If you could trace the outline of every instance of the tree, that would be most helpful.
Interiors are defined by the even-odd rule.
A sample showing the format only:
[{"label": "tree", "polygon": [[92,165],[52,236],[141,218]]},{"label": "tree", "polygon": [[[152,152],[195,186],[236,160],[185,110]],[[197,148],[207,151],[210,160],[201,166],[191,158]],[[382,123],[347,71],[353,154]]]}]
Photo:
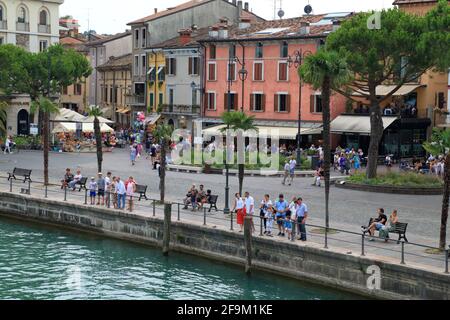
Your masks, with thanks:
[{"label": "tree", "polygon": [[160,175],[160,200],[163,204],[165,201],[165,189],[166,167],[167,163],[166,162],[166,155],[170,152],[171,148],[171,143],[172,135],[174,130],[172,126],[163,124],[159,124],[156,128],[153,133],[154,138],[158,141],[161,147],[161,153],[160,172],[159,177]]},{"label": "tree", "polygon": [[6,102],[2,101],[0,101],[0,137],[5,137],[7,133],[7,111],[8,105]]},{"label": "tree", "polygon": [[96,141],[97,160],[98,168],[98,172],[102,172],[103,153],[102,148],[102,137],[99,118],[103,114],[99,106],[90,106],[88,113],[89,116],[94,118],[94,133]]},{"label": "tree", "polygon": [[34,113],[38,110],[43,113],[43,139],[44,171],[44,184],[47,185],[49,184],[48,172],[49,162],[49,119],[51,114],[55,114],[59,113],[59,107],[55,104],[51,102],[48,98],[42,96],[38,99],[33,101],[31,108],[31,112]]},{"label": "tree", "polygon": [[[449,7],[446,0],[439,2],[438,6],[423,17],[408,14],[396,9],[383,10],[381,14],[381,29],[368,29],[368,22],[374,13],[361,13],[344,22],[341,28],[331,34],[327,39],[326,49],[337,51],[346,56],[347,62],[354,79],[344,88],[332,88],[349,98],[353,98],[347,91],[358,92],[366,101],[370,108],[371,136],[369,149],[367,174],[368,178],[375,178],[377,174],[377,164],[379,144],[384,130],[382,118],[381,104],[391,98],[405,83],[414,82],[427,71],[435,67],[448,68],[450,59]],[[394,88],[381,97],[377,96],[376,90],[378,86],[385,84],[392,84]]]},{"label": "tree", "polygon": [[311,84],[315,90],[322,88],[323,129],[323,138],[324,142],[323,146],[324,156],[325,194],[326,218],[326,228],[329,229],[329,204],[330,182],[331,149],[330,126],[331,119],[330,102],[331,92],[332,88],[340,88],[350,80],[350,74],[345,59],[335,52],[331,51],[319,50],[316,54],[307,56],[304,63],[299,69],[299,75],[305,82]]},{"label": "tree", "polygon": [[[235,132],[240,130],[244,132],[251,130],[258,131],[258,128],[254,125],[254,121],[255,117],[253,116],[248,116],[244,113],[240,111],[233,111],[229,112],[224,112],[221,117],[225,125],[228,125],[221,132],[226,132],[228,126]],[[245,171],[245,157],[244,159],[244,163],[238,163],[238,171],[239,189],[239,193],[242,194],[243,188],[243,183]]]},{"label": "tree", "polygon": [[438,156],[441,155],[445,156],[444,183],[444,192],[442,204],[441,224],[440,231],[440,235],[439,248],[444,251],[446,247],[446,234],[447,224],[449,209],[450,187],[450,129],[443,130],[435,128],[432,135],[430,142],[426,142],[423,146],[425,150],[434,156]]}]

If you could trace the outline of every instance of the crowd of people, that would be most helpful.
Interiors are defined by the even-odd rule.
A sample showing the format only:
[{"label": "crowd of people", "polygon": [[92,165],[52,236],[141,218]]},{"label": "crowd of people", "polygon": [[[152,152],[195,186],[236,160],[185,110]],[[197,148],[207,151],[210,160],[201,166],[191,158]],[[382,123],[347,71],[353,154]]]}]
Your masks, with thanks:
[{"label": "crowd of people", "polygon": [[[389,239],[389,233],[396,230],[396,224],[399,223],[398,211],[394,209],[389,218],[388,219],[383,208],[379,208],[377,217],[369,219],[371,222],[369,226],[367,227],[362,226],[362,232],[368,232],[372,237],[375,235],[375,231],[379,231],[379,237],[387,242]],[[369,241],[375,241],[375,238],[370,238]]]}]

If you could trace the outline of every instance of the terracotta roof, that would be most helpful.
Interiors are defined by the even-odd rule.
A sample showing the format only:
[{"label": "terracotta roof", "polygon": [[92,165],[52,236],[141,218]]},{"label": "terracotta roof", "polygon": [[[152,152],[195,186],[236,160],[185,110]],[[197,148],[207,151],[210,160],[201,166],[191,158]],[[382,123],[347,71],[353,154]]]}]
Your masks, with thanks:
[{"label": "terracotta roof", "polygon": [[394,5],[402,5],[411,4],[428,3],[434,3],[438,1],[439,0],[395,0],[393,4]]},{"label": "terracotta roof", "polygon": [[78,44],[82,44],[86,41],[85,40],[80,39],[69,36],[64,37],[60,38],[60,44],[65,45]]},{"label": "terracotta roof", "polygon": [[69,36],[64,37],[60,38],[60,43],[63,47],[73,49],[78,52],[85,52],[85,53],[89,52],[88,48],[86,46],[86,40],[73,37]]},{"label": "terracotta roof", "polygon": [[[217,0],[192,0],[187,2],[186,2],[174,7],[156,13],[137,20],[131,22],[126,25],[140,24],[173,14],[199,6]],[[249,16],[254,18],[256,17],[260,19],[263,19],[250,12],[247,12],[243,9],[242,12],[245,12],[245,16]],[[229,4],[235,6],[227,0],[222,0]]]},{"label": "terracotta roof", "polygon": [[199,45],[198,41],[207,39],[209,35],[209,28],[201,28],[197,30],[192,32],[191,37],[191,41],[187,42],[183,42],[181,37],[179,36],[157,44],[151,46],[150,48],[156,49],[157,48],[175,48],[190,47],[197,46]]},{"label": "terracotta roof", "polygon": [[129,30],[128,30],[127,31],[113,35],[102,38],[97,40],[91,41],[86,44],[88,46],[95,46],[99,45],[115,40],[131,35],[131,31]]},{"label": "terracotta roof", "polygon": [[97,67],[98,70],[103,71],[110,70],[125,69],[130,68],[131,70],[132,62],[132,55],[131,53],[118,57],[111,57],[108,62],[104,64]]}]

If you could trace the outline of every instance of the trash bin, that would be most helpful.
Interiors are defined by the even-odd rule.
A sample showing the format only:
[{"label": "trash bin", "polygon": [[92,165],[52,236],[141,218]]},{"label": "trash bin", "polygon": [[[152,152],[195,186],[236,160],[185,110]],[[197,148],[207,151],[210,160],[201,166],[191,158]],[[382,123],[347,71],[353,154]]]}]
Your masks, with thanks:
[{"label": "trash bin", "polygon": [[312,156],[311,159],[311,168],[312,170],[316,170],[319,164],[319,156]]}]

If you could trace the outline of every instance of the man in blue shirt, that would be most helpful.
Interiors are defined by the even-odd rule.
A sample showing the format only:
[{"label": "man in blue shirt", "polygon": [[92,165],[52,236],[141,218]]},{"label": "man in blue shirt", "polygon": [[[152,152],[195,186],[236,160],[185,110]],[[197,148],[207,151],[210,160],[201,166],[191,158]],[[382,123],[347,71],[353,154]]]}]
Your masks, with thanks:
[{"label": "man in blue shirt", "polygon": [[298,240],[305,241],[307,240],[306,233],[306,221],[308,217],[308,210],[307,206],[303,202],[302,198],[300,196],[297,201],[296,211],[296,215],[298,226],[298,234],[300,235]]},{"label": "man in blue shirt", "polygon": [[276,219],[279,231],[278,237],[279,236],[285,236],[284,229],[284,221],[286,217],[286,213],[289,207],[289,204],[284,199],[284,195],[280,194],[278,199],[275,203],[273,207],[274,211],[276,215]]}]

